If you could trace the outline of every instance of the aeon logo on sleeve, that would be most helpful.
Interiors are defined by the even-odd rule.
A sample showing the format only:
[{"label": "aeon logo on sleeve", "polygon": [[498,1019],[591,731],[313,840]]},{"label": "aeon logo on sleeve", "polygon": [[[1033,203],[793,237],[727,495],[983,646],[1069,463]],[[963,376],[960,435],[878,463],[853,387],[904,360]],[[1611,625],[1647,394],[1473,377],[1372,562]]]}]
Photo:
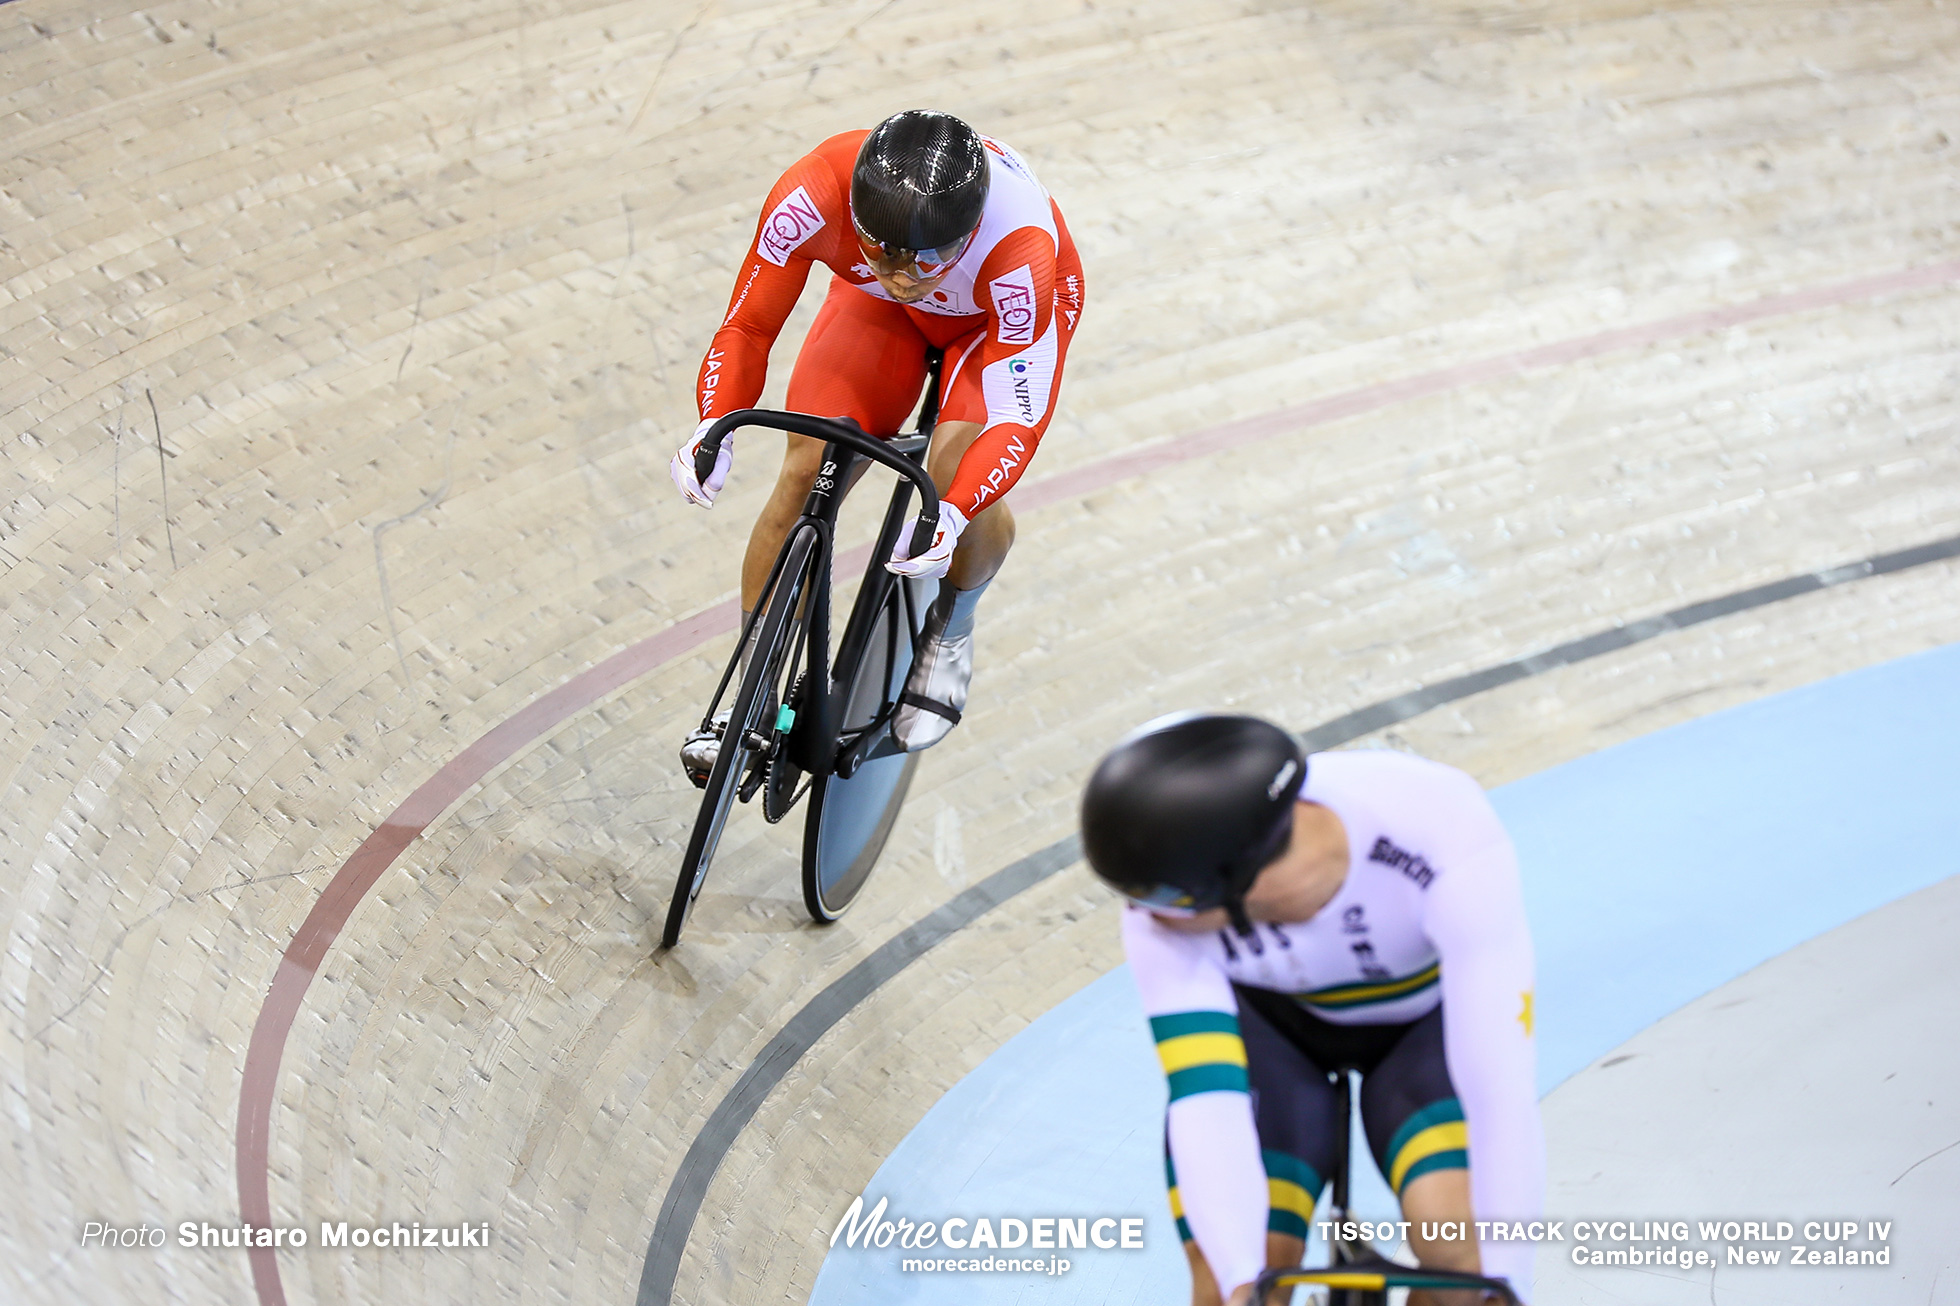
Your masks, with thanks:
[{"label": "aeon logo on sleeve", "polygon": [[1032,343],[1035,337],[1036,303],[1033,274],[1029,265],[1025,265],[993,279],[989,287],[997,319],[997,339],[1002,344],[1022,346]]},{"label": "aeon logo on sleeve", "polygon": [[778,267],[785,266],[790,255],[826,224],[823,215],[804,187],[799,186],[779,203],[764,219],[757,238],[757,251],[764,258]]}]

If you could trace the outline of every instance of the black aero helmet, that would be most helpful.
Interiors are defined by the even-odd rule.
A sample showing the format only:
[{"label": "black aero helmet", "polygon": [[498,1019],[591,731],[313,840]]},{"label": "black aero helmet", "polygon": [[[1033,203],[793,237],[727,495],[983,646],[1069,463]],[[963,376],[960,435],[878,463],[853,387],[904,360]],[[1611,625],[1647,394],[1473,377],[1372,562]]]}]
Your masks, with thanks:
[{"label": "black aero helmet", "polygon": [[1151,721],[1121,741],[1099,764],[1085,790],[1081,809],[1082,847],[1092,870],[1121,893],[1156,910],[1191,913],[1225,906],[1239,930],[1248,930],[1242,899],[1261,869],[1284,851],[1307,761],[1293,736],[1272,723],[1249,716],[1183,713]]},{"label": "black aero helmet", "polygon": [[946,249],[978,228],[989,191],[990,171],[982,141],[970,126],[952,115],[930,110],[906,110],[883,121],[867,135],[857,156],[850,188],[853,219],[863,234],[886,248],[913,251]]}]

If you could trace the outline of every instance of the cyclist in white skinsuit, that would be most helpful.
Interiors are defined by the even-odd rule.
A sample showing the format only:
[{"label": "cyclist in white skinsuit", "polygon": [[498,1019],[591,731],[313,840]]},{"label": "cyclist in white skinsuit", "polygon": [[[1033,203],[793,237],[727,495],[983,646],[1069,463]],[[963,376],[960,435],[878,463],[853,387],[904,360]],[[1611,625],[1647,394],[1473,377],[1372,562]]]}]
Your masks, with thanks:
[{"label": "cyclist in white skinsuit", "polygon": [[1421,1220],[1531,1221],[1542,1210],[1543,1143],[1536,1102],[1532,959],[1512,846],[1480,787],[1466,774],[1393,751],[1301,754],[1284,731],[1249,717],[1184,716],[1153,723],[1123,742],[1100,766],[1083,801],[1084,847],[1094,869],[1133,899],[1121,923],[1125,949],[1169,1082],[1167,1146],[1173,1205],[1194,1266],[1194,1301],[1241,1300],[1264,1265],[1297,1263],[1314,1203],[1335,1154],[1339,1099],[1325,1072],[1343,1064],[1363,1069],[1362,1114],[1373,1153],[1413,1222],[1411,1243],[1424,1265],[1503,1277],[1528,1301],[1533,1247],[1527,1240],[1446,1241],[1419,1237]]}]

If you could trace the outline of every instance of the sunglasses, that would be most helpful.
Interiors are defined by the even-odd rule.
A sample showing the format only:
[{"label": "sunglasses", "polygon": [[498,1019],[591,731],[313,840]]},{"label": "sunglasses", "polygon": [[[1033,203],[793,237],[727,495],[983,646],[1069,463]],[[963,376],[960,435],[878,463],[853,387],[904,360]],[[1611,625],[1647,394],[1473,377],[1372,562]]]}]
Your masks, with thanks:
[{"label": "sunglasses", "polygon": [[876,273],[887,276],[903,273],[921,281],[929,281],[945,275],[970,245],[977,231],[968,233],[953,244],[936,248],[910,250],[883,244],[867,234],[854,220],[853,225],[862,250]]},{"label": "sunglasses", "polygon": [[1155,914],[1169,917],[1189,919],[1210,908],[1198,906],[1192,895],[1183,889],[1167,885],[1159,885],[1143,890],[1120,890],[1129,901]]}]

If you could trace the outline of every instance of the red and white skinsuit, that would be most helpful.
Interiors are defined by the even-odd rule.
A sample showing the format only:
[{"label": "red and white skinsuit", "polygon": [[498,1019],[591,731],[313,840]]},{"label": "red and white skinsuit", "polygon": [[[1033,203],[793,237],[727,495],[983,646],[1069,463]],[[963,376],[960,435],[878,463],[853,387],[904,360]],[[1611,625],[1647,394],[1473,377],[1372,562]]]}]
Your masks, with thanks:
[{"label": "red and white skinsuit", "polygon": [[697,380],[698,407],[704,420],[754,405],[762,390],[769,351],[817,260],[836,275],[794,367],[786,401],[791,410],[852,418],[875,437],[891,438],[909,416],[923,383],[928,345],[946,351],[939,420],[981,422],[983,430],[964,454],[944,499],[971,518],[1003,497],[1025,469],[1051,417],[1066,354],[1084,302],[1080,260],[1057,207],[1022,159],[1004,144],[982,137],[991,167],[987,204],[975,238],[942,281],[919,302],[902,306],[888,296],[864,260],[849,211],[850,179],[865,129],[833,136],[790,167],[770,192],[723,322],[713,339]]}]

